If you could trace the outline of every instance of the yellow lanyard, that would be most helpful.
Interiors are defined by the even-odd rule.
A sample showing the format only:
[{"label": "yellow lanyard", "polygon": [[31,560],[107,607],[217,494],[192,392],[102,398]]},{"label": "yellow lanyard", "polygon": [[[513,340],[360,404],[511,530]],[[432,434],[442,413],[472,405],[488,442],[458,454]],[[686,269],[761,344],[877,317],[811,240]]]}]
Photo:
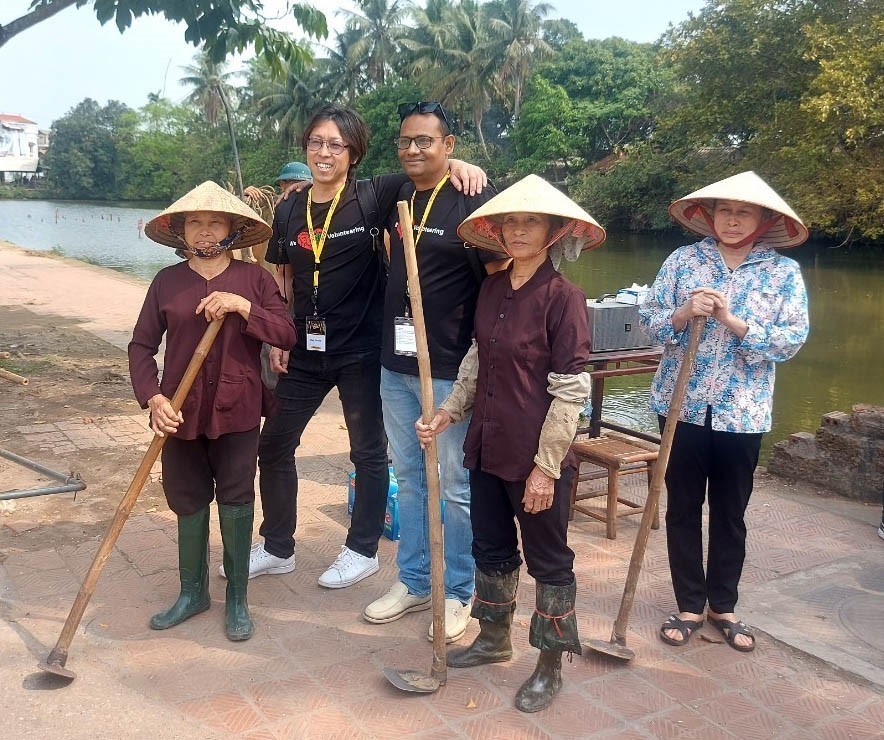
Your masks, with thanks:
[{"label": "yellow lanyard", "polygon": [[[438,194],[444,185],[450,178],[450,170],[435,187],[424,211],[418,231],[414,239],[415,249],[416,249],[434,202]],[[410,213],[412,226],[414,221],[414,204],[416,192],[412,194],[410,204]]]},{"label": "yellow lanyard", "polygon": [[318,288],[319,280],[319,270],[320,260],[328,233],[333,215],[339,202],[341,196],[347,184],[346,180],[334,197],[328,211],[323,228],[322,232],[318,240],[315,235],[312,217],[312,188],[308,191],[307,212],[307,217],[308,233],[315,260],[314,264],[313,283],[314,289]]}]

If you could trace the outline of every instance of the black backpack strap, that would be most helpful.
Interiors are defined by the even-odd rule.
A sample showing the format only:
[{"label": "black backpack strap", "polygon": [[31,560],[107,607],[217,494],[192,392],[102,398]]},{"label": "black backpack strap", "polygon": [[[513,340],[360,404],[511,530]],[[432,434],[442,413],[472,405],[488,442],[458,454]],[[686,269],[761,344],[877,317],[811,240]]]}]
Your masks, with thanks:
[{"label": "black backpack strap", "polygon": [[[467,252],[467,257],[476,279],[477,283],[481,283],[487,275],[484,265],[479,257],[477,248],[464,242],[463,246]],[[462,191],[458,191],[459,224],[463,222],[467,216],[466,197]]]},{"label": "black backpack strap", "polygon": [[373,246],[380,259],[385,275],[388,269],[386,252],[381,234],[382,228],[380,221],[380,212],[377,194],[371,179],[358,179],[354,182],[357,201],[363,221],[371,236]]}]

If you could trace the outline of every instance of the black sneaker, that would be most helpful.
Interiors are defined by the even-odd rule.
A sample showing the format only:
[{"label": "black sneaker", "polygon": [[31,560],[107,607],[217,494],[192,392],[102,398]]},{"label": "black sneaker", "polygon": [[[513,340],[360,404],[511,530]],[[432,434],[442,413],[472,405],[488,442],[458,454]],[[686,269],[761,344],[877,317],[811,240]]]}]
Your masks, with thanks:
[{"label": "black sneaker", "polygon": [[878,535],[883,541],[884,539],[884,515],[882,515],[882,520],[880,525],[879,526],[878,531]]}]

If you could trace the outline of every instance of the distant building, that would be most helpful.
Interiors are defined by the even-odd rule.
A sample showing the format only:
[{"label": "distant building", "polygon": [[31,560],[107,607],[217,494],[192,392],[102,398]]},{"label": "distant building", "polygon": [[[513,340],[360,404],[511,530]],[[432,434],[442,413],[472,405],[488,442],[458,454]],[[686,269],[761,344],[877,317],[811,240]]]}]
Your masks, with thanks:
[{"label": "distant building", "polygon": [[36,123],[19,115],[0,113],[0,180],[7,181],[14,179],[17,173],[37,173],[40,150],[40,132]]}]

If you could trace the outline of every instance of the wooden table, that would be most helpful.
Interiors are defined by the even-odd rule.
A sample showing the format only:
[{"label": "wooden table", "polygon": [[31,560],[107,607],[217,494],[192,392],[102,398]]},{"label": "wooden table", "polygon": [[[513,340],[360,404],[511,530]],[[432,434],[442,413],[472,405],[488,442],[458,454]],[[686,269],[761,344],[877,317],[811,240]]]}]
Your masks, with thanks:
[{"label": "wooden table", "polygon": [[603,427],[659,444],[660,436],[630,429],[626,427],[602,420],[602,412],[605,378],[655,372],[662,356],[663,348],[655,347],[597,352],[591,353],[588,367],[592,380],[591,400],[592,406],[589,426],[586,430],[590,437],[599,437]]}]

